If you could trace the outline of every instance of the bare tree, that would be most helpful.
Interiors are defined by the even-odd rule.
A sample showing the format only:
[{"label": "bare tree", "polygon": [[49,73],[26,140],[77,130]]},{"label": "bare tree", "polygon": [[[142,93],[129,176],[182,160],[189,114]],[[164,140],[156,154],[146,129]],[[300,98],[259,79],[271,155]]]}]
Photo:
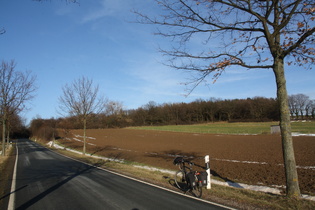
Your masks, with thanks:
[{"label": "bare tree", "polygon": [[293,112],[298,120],[300,115],[302,120],[304,119],[304,114],[308,114],[310,108],[308,104],[309,104],[311,100],[308,98],[310,97],[304,94],[294,94],[288,96],[289,106],[291,114],[292,116]]},{"label": "bare tree", "polygon": [[288,104],[290,112],[290,114],[293,118],[294,114],[297,120],[298,119],[299,113],[296,100],[295,95],[289,95],[288,98]]},{"label": "bare tree", "polygon": [[310,110],[312,118],[315,119],[315,100],[313,100],[312,99],[311,104]]},{"label": "bare tree", "polygon": [[296,94],[295,96],[297,100],[298,109],[300,113],[302,121],[304,119],[304,115],[306,106],[309,100],[311,100],[308,98],[310,97],[304,94]]},{"label": "bare tree", "polygon": [[[300,197],[300,193],[292,140],[289,107],[284,68],[286,59],[288,65],[294,64],[309,67],[315,63],[315,48],[311,47],[314,43],[314,32],[315,6],[313,0],[288,0],[284,1],[274,0],[240,0],[236,1],[228,0],[155,0],[164,9],[159,17],[153,17],[137,12],[140,23],[159,25],[160,27],[156,34],[171,39],[179,44],[172,48],[160,50],[171,58],[168,65],[176,69],[195,72],[197,76],[190,81],[193,85],[191,91],[211,74],[215,82],[228,67],[235,66],[250,69],[272,69],[275,76],[277,88],[277,98],[279,102],[282,143],[286,178],[287,197]],[[204,48],[195,45],[201,39]]]},{"label": "bare tree", "polygon": [[15,70],[16,64],[13,60],[9,62],[2,61],[0,71],[0,103],[2,126],[3,131],[2,134],[2,155],[5,155],[5,136],[8,131],[8,124],[9,119],[12,115],[17,114],[22,111],[26,108],[26,102],[30,100],[34,97],[33,93],[34,93],[36,89],[35,84],[34,86],[36,77],[31,75],[30,72],[19,72]]},{"label": "bare tree", "polygon": [[122,115],[123,111],[123,103],[118,101],[108,101],[105,106],[105,111],[106,109],[105,113],[107,116],[112,115],[119,116],[117,115]]},{"label": "bare tree", "polygon": [[308,119],[310,114],[311,114],[312,106],[314,106],[314,100],[309,100],[306,102],[305,109],[305,114]]},{"label": "bare tree", "polygon": [[71,85],[66,85],[62,88],[63,94],[59,98],[59,102],[60,106],[59,107],[60,111],[68,114],[71,116],[75,116],[82,120],[84,133],[83,138],[84,138],[83,153],[84,155],[86,152],[86,127],[87,119],[91,114],[95,113],[99,113],[103,111],[105,106],[104,98],[98,95],[99,86],[93,86],[93,81],[85,77],[81,77],[73,82]]}]

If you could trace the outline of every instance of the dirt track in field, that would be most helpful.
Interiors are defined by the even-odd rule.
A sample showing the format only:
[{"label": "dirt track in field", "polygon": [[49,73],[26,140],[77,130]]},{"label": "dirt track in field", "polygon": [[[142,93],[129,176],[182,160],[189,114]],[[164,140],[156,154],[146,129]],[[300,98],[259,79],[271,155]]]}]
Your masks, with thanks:
[{"label": "dirt track in field", "polygon": [[[280,136],[276,135],[226,135],[204,134],[185,133],[158,131],[152,131],[125,129],[91,129],[87,131],[87,152],[98,155],[133,161],[149,165],[174,170],[178,169],[172,163],[175,155],[183,155],[192,158],[197,164],[204,165],[204,155],[210,155],[211,174],[226,180],[257,185],[278,186],[285,186],[285,179]],[[300,136],[298,137],[293,137],[294,143],[295,155],[298,168],[299,182],[302,193],[315,194],[315,137]],[[63,131],[59,131],[59,136],[63,138],[58,140],[66,146],[77,149],[82,150],[83,130],[72,130],[67,132]]]}]

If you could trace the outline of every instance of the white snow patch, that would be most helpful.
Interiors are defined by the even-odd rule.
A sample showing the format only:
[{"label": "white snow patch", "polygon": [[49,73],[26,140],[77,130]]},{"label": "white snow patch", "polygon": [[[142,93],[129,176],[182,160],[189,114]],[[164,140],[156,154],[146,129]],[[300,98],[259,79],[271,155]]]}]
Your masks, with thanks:
[{"label": "white snow patch", "polygon": [[224,182],[216,180],[211,180],[212,183],[220,185],[232,187],[246,189],[250,190],[263,192],[275,194],[280,194],[281,191],[279,189],[275,188],[273,188],[265,186],[251,185],[239,183],[231,182]]},{"label": "white snow patch", "polygon": [[[80,138],[84,138],[84,136],[78,135],[73,135],[76,137]],[[91,137],[86,136],[86,138],[94,140],[97,138]]]},{"label": "white snow patch", "polygon": [[304,169],[308,169],[315,170],[315,166],[296,166],[296,168]]},{"label": "white snow patch", "polygon": [[[83,142],[83,141],[76,138],[74,138],[72,139],[79,142]],[[90,143],[86,143],[89,145],[96,146],[96,144]]]},{"label": "white snow patch", "polygon": [[75,138],[72,139],[79,142],[84,142],[82,140]]},{"label": "white snow patch", "polygon": [[246,161],[234,160],[224,159],[212,158],[210,159],[220,161],[231,162],[240,163],[255,164],[260,164],[264,165],[269,163],[264,162],[250,161]]},{"label": "white snow patch", "polygon": [[302,198],[310,200],[315,201],[315,196],[312,196],[303,194],[302,197]]},{"label": "white snow patch", "polygon": [[305,134],[294,132],[292,132],[292,136],[315,136],[315,134]]},{"label": "white snow patch", "polygon": [[[62,149],[68,151],[79,154],[83,154],[83,152],[82,152],[68,148],[62,146],[56,143],[53,143],[53,141],[51,141],[46,144],[50,147],[54,147],[58,149]],[[121,159],[117,159],[104,157],[91,154],[87,153],[85,154],[88,156],[89,156],[100,159],[108,161],[121,162],[121,163],[125,160]]]}]

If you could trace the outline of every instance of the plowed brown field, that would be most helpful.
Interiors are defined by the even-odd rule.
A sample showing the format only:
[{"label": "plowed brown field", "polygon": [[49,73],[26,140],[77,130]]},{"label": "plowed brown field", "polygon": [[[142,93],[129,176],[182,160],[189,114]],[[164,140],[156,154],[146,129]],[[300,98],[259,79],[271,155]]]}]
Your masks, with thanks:
[{"label": "plowed brown field", "polygon": [[[280,135],[222,135],[172,132],[123,129],[91,129],[87,131],[87,152],[94,155],[98,155],[137,162],[152,166],[175,170],[178,169],[172,163],[175,155],[183,155],[192,159],[198,164],[204,165],[203,159],[205,155],[210,155],[211,174],[226,180],[257,185],[275,186],[285,186],[285,179]],[[298,168],[299,182],[302,193],[315,194],[315,136],[300,136],[298,137],[293,137],[296,160]],[[82,150],[83,130],[70,130],[66,131],[59,131],[59,136],[63,138],[58,140],[64,145],[71,148]]]}]

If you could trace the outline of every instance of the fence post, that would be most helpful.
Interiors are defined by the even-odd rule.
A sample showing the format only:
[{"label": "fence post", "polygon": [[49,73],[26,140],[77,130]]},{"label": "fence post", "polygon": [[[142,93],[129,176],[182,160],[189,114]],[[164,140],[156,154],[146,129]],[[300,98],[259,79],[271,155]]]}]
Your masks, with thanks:
[{"label": "fence post", "polygon": [[207,175],[208,173],[207,180],[207,184],[206,188],[209,189],[211,189],[211,179],[210,168],[210,164],[209,155],[206,155],[205,158],[205,164]]}]

